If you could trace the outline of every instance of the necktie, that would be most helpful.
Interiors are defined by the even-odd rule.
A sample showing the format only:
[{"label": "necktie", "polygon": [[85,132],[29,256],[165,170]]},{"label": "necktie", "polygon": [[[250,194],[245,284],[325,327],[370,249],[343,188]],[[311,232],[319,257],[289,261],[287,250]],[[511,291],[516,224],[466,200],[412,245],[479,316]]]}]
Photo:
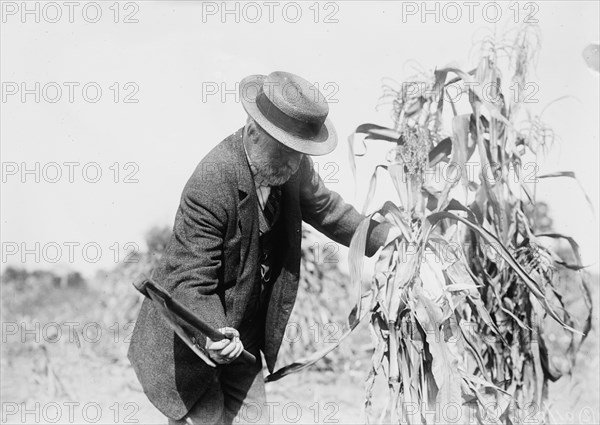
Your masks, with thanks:
[{"label": "necktie", "polygon": [[281,188],[278,186],[272,186],[269,196],[264,206],[263,213],[269,227],[273,225],[278,216],[279,210],[279,205],[281,194]]},{"label": "necktie", "polygon": [[261,237],[262,253],[260,261],[260,269],[262,286],[269,282],[271,277],[270,270],[270,241],[273,239],[269,232],[279,216],[279,207],[281,195],[281,188],[277,186],[272,187],[268,198],[262,211],[262,216],[259,222]]}]

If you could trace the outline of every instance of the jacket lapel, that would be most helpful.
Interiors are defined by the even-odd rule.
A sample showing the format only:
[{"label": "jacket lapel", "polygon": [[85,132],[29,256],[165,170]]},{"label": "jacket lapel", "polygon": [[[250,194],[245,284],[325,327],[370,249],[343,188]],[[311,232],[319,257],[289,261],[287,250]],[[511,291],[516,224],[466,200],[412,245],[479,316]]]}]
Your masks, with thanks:
[{"label": "jacket lapel", "polygon": [[248,255],[252,245],[258,246],[258,198],[256,192],[254,181],[248,161],[243,145],[242,137],[244,128],[242,126],[233,136],[229,145],[229,149],[238,185],[238,221],[237,225],[241,234],[241,248],[240,252],[241,266],[245,269]]}]

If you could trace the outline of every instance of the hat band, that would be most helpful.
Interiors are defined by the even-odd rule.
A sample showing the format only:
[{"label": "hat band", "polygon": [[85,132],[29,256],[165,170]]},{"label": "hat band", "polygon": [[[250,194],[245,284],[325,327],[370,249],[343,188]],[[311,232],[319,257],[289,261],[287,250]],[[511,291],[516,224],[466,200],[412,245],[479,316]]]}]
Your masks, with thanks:
[{"label": "hat band", "polygon": [[261,87],[256,99],[257,106],[261,113],[273,124],[285,131],[295,136],[307,139],[310,139],[316,137],[321,129],[322,123],[316,122],[305,122],[297,119],[286,114],[277,107],[266,95]]}]

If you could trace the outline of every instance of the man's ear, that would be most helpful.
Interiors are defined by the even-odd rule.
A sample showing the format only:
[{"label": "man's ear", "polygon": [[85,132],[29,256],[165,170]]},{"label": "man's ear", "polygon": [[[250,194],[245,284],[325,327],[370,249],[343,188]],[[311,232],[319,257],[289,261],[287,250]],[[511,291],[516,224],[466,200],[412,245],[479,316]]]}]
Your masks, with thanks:
[{"label": "man's ear", "polygon": [[257,124],[253,121],[255,120],[248,120],[246,127],[246,133],[250,141],[255,144],[258,143],[259,139],[259,130]]}]

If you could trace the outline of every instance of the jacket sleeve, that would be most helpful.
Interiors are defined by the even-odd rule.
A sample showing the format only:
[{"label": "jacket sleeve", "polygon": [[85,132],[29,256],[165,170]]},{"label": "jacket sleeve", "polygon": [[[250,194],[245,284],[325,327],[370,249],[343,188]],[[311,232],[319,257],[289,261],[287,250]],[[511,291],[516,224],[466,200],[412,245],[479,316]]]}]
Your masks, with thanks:
[{"label": "jacket sleeve", "polygon": [[[222,274],[224,237],[227,216],[223,192],[209,190],[209,186],[199,181],[191,181],[184,190],[175,222],[173,234],[167,253],[167,271],[171,295],[215,329],[226,326],[226,318],[218,286]],[[203,348],[206,340],[204,335],[197,330],[186,326],[187,330],[195,337],[199,345]]]},{"label": "jacket sleeve", "polygon": [[[314,168],[312,159],[306,155],[301,163],[299,172],[300,180],[299,185],[301,209],[303,220],[331,239],[346,246],[350,244],[352,237],[360,222],[366,218],[355,209],[352,205],[345,203],[339,194],[328,189]],[[365,254],[370,257],[384,244],[386,237],[391,226],[371,220],[369,226],[368,239]]]}]

